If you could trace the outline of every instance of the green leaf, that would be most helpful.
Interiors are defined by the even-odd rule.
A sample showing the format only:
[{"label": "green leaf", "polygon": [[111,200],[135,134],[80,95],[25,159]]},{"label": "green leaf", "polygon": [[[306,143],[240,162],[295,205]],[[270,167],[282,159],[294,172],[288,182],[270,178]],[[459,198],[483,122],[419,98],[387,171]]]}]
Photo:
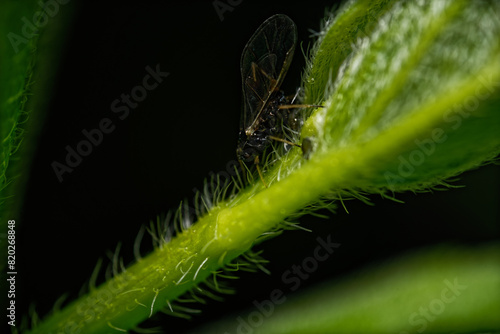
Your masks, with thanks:
[{"label": "green leaf", "polygon": [[[25,129],[25,124],[28,118],[28,113],[26,106],[32,84],[33,69],[35,60],[35,47],[38,36],[24,37],[21,30],[22,24],[21,17],[32,16],[34,5],[21,4],[11,1],[0,4],[0,30],[4,37],[0,41],[1,56],[0,61],[0,185],[0,229],[3,240],[6,236],[7,220],[14,219],[21,203],[15,201],[12,197],[20,193],[20,167],[15,166],[20,157],[19,150],[22,142]],[[2,259],[2,270],[4,263],[4,259]]]},{"label": "green leaf", "polygon": [[[379,27],[370,38],[363,38],[357,42],[357,48],[329,90],[334,89],[334,93],[325,95],[326,110],[320,110],[307,121],[303,134],[316,138],[318,155],[327,160],[356,164],[357,181],[346,186],[370,189],[419,190],[438,184],[443,180],[489,160],[498,154],[500,143],[500,115],[498,105],[500,85],[498,56],[499,50],[498,38],[499,20],[496,4],[440,1],[436,3],[424,2],[423,6],[416,4],[397,4],[387,16],[380,18]],[[316,81],[314,77],[308,77],[306,81]],[[317,55],[315,61],[323,63]]]},{"label": "green leaf", "polygon": [[[267,234],[275,232],[285,220],[324,205],[324,198],[335,199],[349,195],[362,198],[361,193],[379,193],[387,196],[396,191],[423,191],[442,184],[450,177],[491,160],[500,153],[500,115],[499,111],[500,73],[500,4],[496,2],[440,1],[354,1],[348,3],[326,26],[312,56],[304,77],[305,102],[324,104],[307,119],[298,142],[308,137],[314,145],[306,160],[300,149],[294,148],[285,153],[278,149],[267,161],[280,157],[274,164],[263,164],[267,189],[257,176],[250,186],[224,199],[227,188],[220,186],[215,194],[201,195],[200,206],[209,203],[208,212],[201,214],[197,223],[183,231],[168,243],[163,243],[152,253],[102,285],[45,320],[32,333],[55,332],[69,328],[87,333],[129,330],[163,308],[167,313],[179,310],[171,303],[188,291],[212,297],[212,291],[225,292],[217,280],[219,271],[239,268],[242,255]],[[179,213],[176,223],[180,226],[187,224]],[[250,260],[258,265],[260,260],[254,257]],[[336,47],[340,39],[342,47]]]},{"label": "green leaf", "polygon": [[280,298],[273,302],[270,298],[256,301],[262,308],[255,307],[242,314],[233,314],[218,322],[196,329],[193,333],[237,333],[237,327],[242,331],[267,334],[278,333],[423,333],[473,332],[482,329],[492,330],[500,328],[500,264],[500,244],[492,244],[479,247],[465,247],[441,246],[410,253],[386,263],[380,263],[337,281],[323,284],[298,295],[288,294],[284,290]]},{"label": "green leaf", "polygon": [[[0,190],[0,243],[6,247],[7,220],[16,220],[16,229],[20,225],[19,217],[24,198],[25,187],[29,177],[31,164],[38,142],[39,134],[44,123],[47,106],[55,80],[62,46],[67,30],[59,28],[68,26],[72,11],[72,5],[61,5],[56,2],[52,2],[41,10],[41,1],[5,1],[0,4],[0,31],[5,38],[0,39]],[[0,262],[0,269],[4,267],[6,258],[4,256]],[[46,15],[36,15],[42,12]]]},{"label": "green leaf", "polygon": [[[58,2],[52,1],[49,9],[45,9],[44,1],[9,1],[0,2],[0,32],[2,36],[0,40],[0,244],[3,255],[0,261],[0,280],[5,283],[7,272],[16,272],[19,267],[7,268],[7,260],[12,261],[7,255],[7,246],[11,247],[9,254],[12,254],[13,239],[8,240],[12,232],[18,232],[22,222],[20,218],[24,199],[25,188],[29,178],[31,165],[38,142],[39,134],[43,126],[48,102],[51,96],[51,89],[55,81],[56,71],[66,30],[60,29],[60,25],[67,27],[71,14],[71,5],[59,6]],[[1,298],[0,306],[7,308],[7,303],[14,299]],[[14,225],[8,225],[9,221],[14,221]],[[8,291],[1,289],[6,296]]]}]

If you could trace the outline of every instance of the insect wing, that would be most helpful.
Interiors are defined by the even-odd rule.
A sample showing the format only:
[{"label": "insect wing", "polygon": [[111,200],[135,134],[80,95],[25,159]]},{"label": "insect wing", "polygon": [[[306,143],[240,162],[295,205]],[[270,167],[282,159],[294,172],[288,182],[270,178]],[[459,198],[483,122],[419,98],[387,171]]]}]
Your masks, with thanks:
[{"label": "insect wing", "polygon": [[248,133],[252,133],[258,125],[258,120],[272,93],[279,88],[290,65],[296,45],[297,37],[296,27],[293,21],[287,15],[279,14],[271,17],[264,22],[257,30],[247,43],[243,51],[240,64],[241,70],[243,89],[243,105],[240,128]]}]

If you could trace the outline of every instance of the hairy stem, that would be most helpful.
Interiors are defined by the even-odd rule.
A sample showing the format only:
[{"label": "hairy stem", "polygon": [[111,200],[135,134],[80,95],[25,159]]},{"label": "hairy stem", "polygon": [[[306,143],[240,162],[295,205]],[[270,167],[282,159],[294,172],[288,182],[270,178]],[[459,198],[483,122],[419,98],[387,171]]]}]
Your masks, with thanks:
[{"label": "hairy stem", "polygon": [[[386,194],[404,190],[421,191],[443,183],[447,178],[490,160],[500,152],[500,115],[498,111],[500,90],[500,65],[498,58],[500,51],[500,4],[493,2],[440,1],[436,2],[352,1],[326,26],[304,77],[306,102],[323,103],[325,107],[314,111],[303,126],[302,139],[308,136],[315,145],[307,161],[297,147],[293,148],[272,165],[264,165],[267,189],[257,177],[254,183],[234,196],[215,204],[198,222],[152,253],[102,285],[42,322],[32,333],[71,332],[94,333],[127,331],[162,309],[169,309],[171,302],[187,291],[211,294],[199,286],[206,284],[219,291],[216,273],[251,248],[261,235],[276,228],[284,220],[325,197],[334,198],[340,192],[356,196],[358,192]],[[353,46],[346,52],[333,47],[340,26]],[[366,36],[359,36],[356,29],[363,26]]]}]

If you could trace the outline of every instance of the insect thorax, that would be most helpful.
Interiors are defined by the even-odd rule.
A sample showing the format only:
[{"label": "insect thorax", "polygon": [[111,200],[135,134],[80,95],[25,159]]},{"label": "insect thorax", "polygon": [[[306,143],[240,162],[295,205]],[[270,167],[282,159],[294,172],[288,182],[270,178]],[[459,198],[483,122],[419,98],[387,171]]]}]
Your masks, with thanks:
[{"label": "insect thorax", "polygon": [[268,136],[283,137],[283,126],[288,124],[289,110],[279,108],[280,105],[287,104],[287,100],[283,92],[277,89],[270,97],[259,117],[258,122],[251,134],[247,135],[246,130],[248,129],[240,129],[237,151],[238,160],[239,159],[246,162],[252,162],[268,148],[272,141]]}]

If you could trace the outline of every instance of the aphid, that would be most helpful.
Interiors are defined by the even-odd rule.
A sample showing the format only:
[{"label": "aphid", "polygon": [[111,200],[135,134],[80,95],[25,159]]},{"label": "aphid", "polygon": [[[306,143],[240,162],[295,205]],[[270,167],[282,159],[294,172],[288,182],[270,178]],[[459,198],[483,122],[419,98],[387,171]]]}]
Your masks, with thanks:
[{"label": "aphid", "polygon": [[280,87],[292,60],[297,41],[297,31],[294,23],[287,15],[279,14],[268,18],[257,30],[250,39],[243,50],[240,64],[241,69],[243,92],[243,104],[238,144],[236,152],[239,162],[253,162],[256,166],[260,177],[265,184],[259,165],[259,157],[270,145],[273,140],[279,141],[296,146],[301,146],[284,139],[284,128],[289,126],[296,127],[295,113],[290,113],[290,109],[312,107],[311,105],[294,105],[290,103]]}]

